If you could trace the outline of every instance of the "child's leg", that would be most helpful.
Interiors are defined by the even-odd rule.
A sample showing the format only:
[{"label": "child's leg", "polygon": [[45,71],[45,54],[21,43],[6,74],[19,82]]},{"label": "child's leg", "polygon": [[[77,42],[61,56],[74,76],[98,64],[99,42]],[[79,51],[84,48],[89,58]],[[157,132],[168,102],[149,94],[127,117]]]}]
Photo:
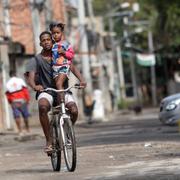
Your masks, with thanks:
[{"label": "child's leg", "polygon": [[[59,74],[55,79],[56,84],[56,88],[59,90],[64,89],[63,85],[67,77],[66,74]],[[63,101],[64,103],[64,92],[62,92],[58,94],[58,102],[62,102]]]}]

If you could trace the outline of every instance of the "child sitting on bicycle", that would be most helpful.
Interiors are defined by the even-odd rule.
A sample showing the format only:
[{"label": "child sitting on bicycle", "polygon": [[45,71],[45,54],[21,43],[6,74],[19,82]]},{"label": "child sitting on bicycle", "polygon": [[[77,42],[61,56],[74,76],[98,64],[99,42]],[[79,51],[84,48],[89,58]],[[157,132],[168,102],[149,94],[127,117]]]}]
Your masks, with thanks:
[{"label": "child sitting on bicycle", "polygon": [[[70,66],[72,62],[72,60],[74,56],[74,52],[70,43],[65,40],[64,37],[64,26],[66,26],[62,23],[51,23],[49,26],[54,42],[52,50],[52,60],[53,76],[54,80],[55,78],[56,88],[59,90],[63,89],[63,85],[66,79],[68,78],[70,70]],[[58,100],[61,102],[64,102],[64,93],[60,92]]]}]

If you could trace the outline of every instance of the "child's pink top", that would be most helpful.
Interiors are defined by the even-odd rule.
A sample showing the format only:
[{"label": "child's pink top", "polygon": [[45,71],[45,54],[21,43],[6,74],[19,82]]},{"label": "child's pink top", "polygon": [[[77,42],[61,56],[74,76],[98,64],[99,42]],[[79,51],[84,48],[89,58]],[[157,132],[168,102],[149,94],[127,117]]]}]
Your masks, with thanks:
[{"label": "child's pink top", "polygon": [[[65,40],[54,44],[52,49],[53,61],[53,65],[65,65],[69,64],[69,66],[72,62],[72,58],[73,60],[74,54],[75,54],[73,49],[69,42],[68,42]],[[65,53],[65,55],[60,55],[58,52],[58,49],[62,47],[64,49]],[[62,57],[62,59],[64,59],[62,64],[59,64],[60,58],[61,60],[61,56],[63,56]]]}]

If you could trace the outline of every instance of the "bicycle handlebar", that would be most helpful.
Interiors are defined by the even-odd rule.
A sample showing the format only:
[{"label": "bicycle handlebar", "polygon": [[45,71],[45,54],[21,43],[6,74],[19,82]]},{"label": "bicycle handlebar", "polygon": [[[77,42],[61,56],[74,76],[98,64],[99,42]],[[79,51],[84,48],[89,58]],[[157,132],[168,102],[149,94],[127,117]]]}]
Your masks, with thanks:
[{"label": "bicycle handlebar", "polygon": [[52,88],[46,88],[40,92],[50,91],[59,92],[66,92],[73,88],[80,89],[81,89],[85,86],[81,86],[78,84],[74,84],[76,85],[73,85],[65,89],[59,90]]}]

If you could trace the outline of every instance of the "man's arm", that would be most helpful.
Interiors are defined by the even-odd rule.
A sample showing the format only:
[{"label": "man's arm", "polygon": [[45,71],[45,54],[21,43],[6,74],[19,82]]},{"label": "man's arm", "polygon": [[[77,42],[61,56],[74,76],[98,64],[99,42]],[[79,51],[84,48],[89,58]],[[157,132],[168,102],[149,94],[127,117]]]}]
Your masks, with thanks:
[{"label": "man's arm", "polygon": [[85,80],[77,68],[72,64],[71,63],[70,69],[73,74],[77,77],[80,82],[80,86],[86,87],[87,84]]},{"label": "man's arm", "polygon": [[35,73],[36,72],[33,71],[29,72],[27,80],[28,80],[28,83],[31,88],[35,91],[40,91],[44,89],[41,85],[36,85],[35,82]]},{"label": "man's arm", "polygon": [[35,80],[35,78],[37,70],[37,62],[35,58],[32,58],[28,63],[26,66],[26,71],[25,73],[26,77],[26,81],[31,88],[36,91],[39,91],[43,89],[44,88],[40,85],[36,85]]}]

